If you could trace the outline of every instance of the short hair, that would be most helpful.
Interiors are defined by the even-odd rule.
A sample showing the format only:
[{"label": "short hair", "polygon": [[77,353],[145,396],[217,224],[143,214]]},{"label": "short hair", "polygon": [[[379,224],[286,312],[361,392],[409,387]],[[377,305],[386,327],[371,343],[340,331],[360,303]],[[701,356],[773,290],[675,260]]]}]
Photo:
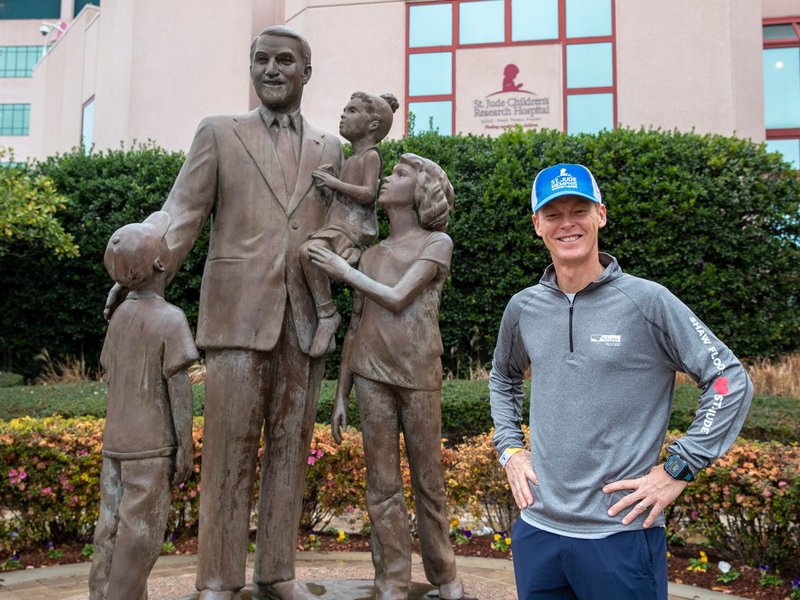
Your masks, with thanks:
[{"label": "short hair", "polygon": [[412,153],[406,153],[401,156],[400,161],[413,167],[417,172],[417,183],[414,194],[414,203],[419,223],[424,229],[432,231],[446,231],[449,223],[449,216],[454,207],[454,190],[444,170],[435,162]]},{"label": "short hair", "polygon": [[375,133],[378,142],[388,134],[393,122],[393,114],[399,106],[399,103],[394,95],[390,93],[386,93],[376,96],[358,91],[352,94],[351,99],[360,99],[363,103],[366,109],[367,114],[373,119],[377,119],[380,125]]},{"label": "short hair", "polygon": [[309,43],[303,36],[293,29],[285,26],[275,25],[266,28],[252,40],[250,50],[250,61],[252,62],[255,49],[258,39],[265,36],[287,37],[295,40],[300,44],[301,52],[301,57],[304,62],[304,68],[311,64],[311,51]]}]

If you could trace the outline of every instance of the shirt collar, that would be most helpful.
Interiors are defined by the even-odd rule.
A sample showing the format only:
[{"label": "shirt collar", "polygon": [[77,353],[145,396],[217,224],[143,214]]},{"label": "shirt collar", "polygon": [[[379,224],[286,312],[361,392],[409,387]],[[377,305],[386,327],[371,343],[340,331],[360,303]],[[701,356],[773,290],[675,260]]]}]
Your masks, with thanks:
[{"label": "shirt collar", "polygon": [[[262,104],[259,108],[260,113],[267,127],[280,126],[280,118],[284,115],[275,113]],[[289,124],[290,128],[297,132],[300,130],[301,118],[300,108],[295,111],[286,115],[289,119]]]}]

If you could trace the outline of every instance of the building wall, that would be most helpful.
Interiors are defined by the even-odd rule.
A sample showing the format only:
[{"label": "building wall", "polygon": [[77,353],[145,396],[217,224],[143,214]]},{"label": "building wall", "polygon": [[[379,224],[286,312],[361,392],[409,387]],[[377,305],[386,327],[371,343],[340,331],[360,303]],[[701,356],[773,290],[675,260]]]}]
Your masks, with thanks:
[{"label": "building wall", "polygon": [[93,63],[91,55],[87,65],[87,38],[95,33],[94,25],[100,12],[95,6],[87,6],[69,26],[67,30],[35,69],[32,80],[33,84],[30,137],[32,155],[41,158],[67,150],[80,144],[85,73],[91,70]]},{"label": "building wall", "polygon": [[[28,21],[0,20],[0,38],[2,45],[15,46],[28,46],[43,45],[44,38],[38,31],[39,21]],[[33,83],[32,78],[26,77],[6,78],[0,79],[0,103],[8,104],[29,103],[33,92]],[[22,161],[31,153],[31,136],[6,136],[0,135],[0,145],[12,149],[17,161]]]},{"label": "building wall", "polygon": [[[249,43],[267,25],[285,22],[305,35],[311,43],[313,74],[304,94],[303,113],[313,124],[336,133],[340,112],[355,90],[373,93],[393,92],[400,103],[389,137],[402,136],[406,114],[406,3],[402,0],[244,0],[225,4],[215,0],[103,0],[101,9],[86,7],[29,78],[0,80],[0,102],[32,102],[30,137],[0,137],[0,144],[14,146],[18,160],[61,152],[80,144],[82,108],[93,97],[95,109],[94,142],[97,150],[151,140],[168,149],[187,149],[199,121],[207,115],[244,112],[259,104],[249,82]],[[758,140],[764,139],[761,19],[800,13],[799,0],[647,0],[615,0],[615,30],[617,119],[620,125],[734,134]],[[563,58],[558,43],[455,49],[455,132],[496,134],[502,129],[502,118],[485,119],[476,109],[478,101],[487,110],[507,64],[520,64],[519,82],[525,84],[515,103],[524,107],[531,96],[546,104],[546,110],[522,112],[522,126],[564,129]],[[41,44],[38,21],[0,21],[0,35],[6,44]],[[74,0],[62,0],[62,15],[70,14]]]},{"label": "building wall", "polygon": [[373,94],[393,93],[400,103],[389,136],[396,138],[403,135],[406,110],[404,103],[405,69],[405,3],[401,0],[395,0],[365,4],[352,0],[339,0],[336,4],[319,0],[288,0],[286,4],[287,24],[303,34],[308,40],[312,50],[312,76],[304,91],[303,113],[309,121],[326,131],[337,133],[340,114],[354,91],[361,91]]},{"label": "building wall", "polygon": [[764,139],[763,106],[761,99],[761,21],[760,6],[750,0],[706,0],[700,3],[689,0],[617,0],[618,111],[620,125],[654,127],[744,136],[759,140]]}]

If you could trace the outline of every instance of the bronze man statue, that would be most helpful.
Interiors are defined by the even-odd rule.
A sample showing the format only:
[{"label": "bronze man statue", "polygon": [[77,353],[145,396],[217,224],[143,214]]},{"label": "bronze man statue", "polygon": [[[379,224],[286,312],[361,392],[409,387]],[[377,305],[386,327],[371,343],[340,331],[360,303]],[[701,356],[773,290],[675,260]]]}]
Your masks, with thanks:
[{"label": "bronze man statue", "polygon": [[231,600],[244,585],[249,522],[260,437],[263,429],[265,443],[261,471],[253,598],[317,598],[295,579],[294,554],[310,442],[325,359],[308,356],[317,323],[317,313],[300,265],[300,245],[323,225],[326,207],[322,189],[314,184],[311,172],[329,163],[339,169],[343,160],[339,139],[314,128],[300,114],[302,92],[312,73],[308,41],[289,28],[274,25],[257,36],[251,47],[251,79],[262,106],[244,115],[210,117],[201,122],[183,166],[163,208],[173,218],[167,239],[174,258],[168,269],[173,276],[192,247],[207,218],[212,217],[208,256],[202,281],[196,343],[206,351],[205,423],[202,462],[197,585],[200,600]]}]

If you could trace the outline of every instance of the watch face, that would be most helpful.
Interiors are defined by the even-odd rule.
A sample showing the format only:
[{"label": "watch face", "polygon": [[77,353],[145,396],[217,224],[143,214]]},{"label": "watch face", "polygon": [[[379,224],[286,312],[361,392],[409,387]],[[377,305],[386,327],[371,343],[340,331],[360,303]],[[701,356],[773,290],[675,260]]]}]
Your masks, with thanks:
[{"label": "watch face", "polygon": [[673,455],[666,461],[665,468],[670,475],[674,478],[679,477],[681,472],[686,465],[681,459],[674,455]]}]

